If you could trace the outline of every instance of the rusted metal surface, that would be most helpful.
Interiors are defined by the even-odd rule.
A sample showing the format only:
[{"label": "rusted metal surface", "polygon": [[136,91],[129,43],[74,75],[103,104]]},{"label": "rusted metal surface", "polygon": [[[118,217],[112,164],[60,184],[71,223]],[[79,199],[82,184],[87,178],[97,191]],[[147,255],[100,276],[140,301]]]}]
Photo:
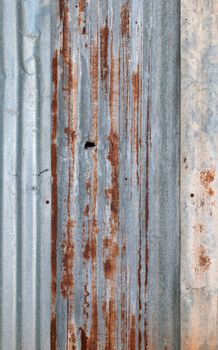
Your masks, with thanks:
[{"label": "rusted metal surface", "polygon": [[50,85],[50,5],[48,0],[20,1],[10,1],[0,0],[0,7],[0,137],[1,141],[0,152],[0,306],[0,349],[5,350],[49,349],[50,343],[49,337],[50,323],[50,216]]},{"label": "rusted metal surface", "polygon": [[61,0],[52,2],[52,101],[51,154],[52,193],[51,259],[51,349],[180,349],[180,287],[179,268],[180,250],[179,227],[179,129],[180,124],[179,107],[180,70],[179,59],[179,1],[147,1],[97,0],[84,1]]},{"label": "rusted metal surface", "polygon": [[218,19],[218,1],[190,1],[182,0],[181,26],[182,48],[181,52],[182,66],[182,85],[181,122],[182,138],[181,161],[181,216],[182,222],[181,285],[181,349],[218,349],[217,322],[217,278],[218,274],[217,251],[217,226],[218,222],[217,201],[217,166],[218,162],[217,149],[217,96],[218,90],[217,77],[218,55],[218,33],[217,29]]}]

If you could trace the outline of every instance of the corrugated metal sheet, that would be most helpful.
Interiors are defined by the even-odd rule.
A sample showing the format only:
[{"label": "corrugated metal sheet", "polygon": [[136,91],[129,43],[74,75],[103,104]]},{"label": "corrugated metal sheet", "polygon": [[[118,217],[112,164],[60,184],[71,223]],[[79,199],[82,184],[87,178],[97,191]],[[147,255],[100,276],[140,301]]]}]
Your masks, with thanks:
[{"label": "corrugated metal sheet", "polygon": [[180,253],[179,222],[179,138],[180,115],[179,110],[180,71],[179,46],[179,1],[153,1],[91,0],[69,1],[53,2],[52,15],[52,76],[53,84],[52,107],[52,298],[51,325],[51,349],[178,349],[180,342],[179,259]]},{"label": "corrugated metal sheet", "polygon": [[[218,349],[217,330],[217,190],[217,102],[217,62],[218,36],[217,29],[218,7],[215,0],[202,1],[174,0],[55,0],[0,0],[0,139],[0,230],[0,349],[20,350],[104,349],[108,350],[145,349]],[[182,65],[180,70],[180,35]]]}]

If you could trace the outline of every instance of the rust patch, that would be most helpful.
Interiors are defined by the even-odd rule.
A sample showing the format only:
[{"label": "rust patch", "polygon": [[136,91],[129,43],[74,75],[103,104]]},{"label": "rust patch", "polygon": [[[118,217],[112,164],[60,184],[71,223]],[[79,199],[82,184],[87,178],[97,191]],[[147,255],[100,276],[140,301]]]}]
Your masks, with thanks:
[{"label": "rust patch", "polygon": [[108,69],[109,71],[108,62],[108,47],[109,31],[107,23],[105,26],[101,28],[100,35],[100,47],[101,65],[101,79],[104,85],[106,91],[107,91],[108,79]]},{"label": "rust patch", "polygon": [[112,226],[113,227],[118,224],[119,204],[119,136],[116,131],[115,132],[112,128],[110,135],[109,136],[109,149],[108,160],[110,161],[112,170],[111,171],[111,184],[112,182],[111,191],[111,209],[112,217],[113,221]]},{"label": "rust patch", "polygon": [[210,196],[214,195],[214,192],[211,187],[209,187],[212,182],[214,181],[215,175],[215,170],[212,168],[208,168],[210,169],[205,169],[201,171],[200,176],[200,181],[202,185],[206,190],[209,196],[210,194]]},{"label": "rust patch", "polygon": [[51,146],[51,164],[52,186],[52,196],[51,219],[51,334],[50,332],[51,349],[54,350],[56,349],[56,335],[57,337],[56,328],[56,308],[57,274],[57,236],[58,216],[57,207],[58,209],[57,178],[57,125],[58,103],[58,53],[56,49],[53,57],[52,64],[52,78],[53,86],[52,111],[52,123]]},{"label": "rust patch", "polygon": [[86,7],[86,5],[87,5],[85,0],[79,0],[78,4],[79,10],[80,12],[84,12]]},{"label": "rust patch", "polygon": [[129,35],[130,19],[130,16],[129,3],[127,2],[123,4],[121,8],[121,33],[122,37],[127,37],[128,39]]},{"label": "rust patch", "polygon": [[91,252],[90,242],[88,241],[85,246],[84,252],[83,253],[83,257],[87,260],[91,259],[90,258]]},{"label": "rust patch", "polygon": [[109,309],[105,311],[106,305],[103,307],[103,311],[105,315],[106,314],[105,318],[106,320],[106,324],[105,331],[106,335],[105,350],[109,350],[116,349],[116,339],[114,329],[116,328],[117,316],[117,310],[116,303],[113,296],[113,298],[110,299],[109,304]]},{"label": "rust patch", "polygon": [[209,268],[211,264],[211,261],[206,252],[206,250],[201,244],[199,248],[199,253],[198,257],[199,261],[199,265],[200,269],[202,272],[206,272]]},{"label": "rust patch", "polygon": [[80,328],[80,336],[81,346],[81,350],[87,350],[89,349],[88,344],[88,340],[89,340],[84,329],[82,328]]}]

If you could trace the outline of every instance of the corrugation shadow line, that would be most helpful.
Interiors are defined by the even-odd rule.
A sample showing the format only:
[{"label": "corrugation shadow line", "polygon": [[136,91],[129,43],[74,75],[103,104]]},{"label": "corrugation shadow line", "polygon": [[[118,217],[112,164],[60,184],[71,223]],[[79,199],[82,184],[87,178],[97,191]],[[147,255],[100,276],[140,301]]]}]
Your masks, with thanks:
[{"label": "corrugation shadow line", "polygon": [[[35,302],[36,318],[35,345],[36,349],[40,349],[42,345],[41,342],[41,328],[40,324],[41,310],[41,254],[41,236],[40,223],[41,219],[40,204],[40,198],[38,190],[40,182],[40,180],[37,175],[36,182],[36,186],[37,190],[36,197],[36,239],[36,289],[35,293],[36,298]],[[37,174],[39,174],[39,169],[41,169],[40,165],[41,163],[41,146],[40,148],[41,143],[40,134],[41,127],[40,110],[41,104],[40,95],[41,91],[40,68],[40,63],[35,58],[36,76],[36,92],[37,96],[36,97],[37,101],[36,106],[36,119],[35,123],[36,135],[36,140],[38,141],[36,144],[36,164]],[[38,44],[36,49],[40,49]]]},{"label": "corrugation shadow line", "polygon": [[[0,172],[0,310],[1,314],[0,315],[0,348],[2,348],[2,325],[3,321],[2,316],[2,302],[3,278],[2,280],[3,271],[2,254],[3,244],[2,240],[3,236],[3,212],[2,208],[3,204],[3,190],[2,192],[3,186],[3,141],[2,143],[3,137],[4,124],[3,115],[4,103],[3,103],[5,96],[5,79],[1,80],[0,99],[0,115],[3,117],[0,117]],[[4,73],[5,67],[3,53],[3,40],[2,36],[3,30],[3,24],[2,26],[3,20],[2,21],[3,13],[3,6],[1,6],[0,11],[0,63],[0,67],[3,71]]]},{"label": "corrugation shadow line", "polygon": [[16,21],[17,33],[16,42],[17,40],[17,59],[16,57],[18,73],[17,74],[18,83],[17,86],[17,111],[18,109],[17,118],[16,143],[16,263],[17,261],[16,268],[16,348],[22,348],[22,302],[23,304],[22,295],[22,145],[23,133],[22,128],[23,124],[22,115],[22,99],[23,77],[20,70],[21,65],[22,49],[22,37],[20,31],[22,27],[22,18],[23,18],[21,10],[21,0],[18,0],[17,3]]}]

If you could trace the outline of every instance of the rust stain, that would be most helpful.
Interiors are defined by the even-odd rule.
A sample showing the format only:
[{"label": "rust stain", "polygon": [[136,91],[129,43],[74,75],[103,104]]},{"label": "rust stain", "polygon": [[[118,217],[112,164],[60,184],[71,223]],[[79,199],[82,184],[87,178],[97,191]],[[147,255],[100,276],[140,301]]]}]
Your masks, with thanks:
[{"label": "rust stain", "polygon": [[137,169],[136,173],[137,177],[137,182],[139,186],[138,164],[139,160],[139,140],[138,121],[139,101],[139,88],[140,84],[139,77],[139,65],[136,72],[133,72],[132,76],[132,80],[133,98],[133,102],[134,122],[134,128],[133,130],[135,146],[136,159]]},{"label": "rust stain", "polygon": [[101,28],[100,35],[100,47],[101,65],[101,79],[104,85],[105,90],[107,91],[108,87],[108,73],[109,69],[108,64],[108,49],[109,31],[107,23],[105,26]]},{"label": "rust stain", "polygon": [[132,315],[131,318],[131,327],[129,337],[129,349],[132,350],[136,350],[136,324],[135,315]]},{"label": "rust stain", "polygon": [[201,171],[200,176],[200,181],[202,185],[206,190],[209,196],[215,195],[214,194],[214,192],[212,188],[208,186],[214,181],[215,175],[215,170],[212,168],[208,168],[210,169],[205,169]]},{"label": "rust stain", "polygon": [[78,4],[78,11],[79,9],[78,18],[78,26],[80,30],[80,33],[84,35],[85,33],[86,35],[86,19],[85,12],[87,4],[87,2],[83,0],[80,0]]},{"label": "rust stain", "polygon": [[127,2],[123,4],[121,8],[121,33],[122,37],[127,37],[128,39],[129,35],[130,19],[130,16],[129,3]]},{"label": "rust stain", "polygon": [[59,8],[60,20],[62,21],[63,20],[63,16],[65,4],[65,0],[59,0]]},{"label": "rust stain", "polygon": [[201,245],[200,245],[198,254],[199,264],[200,269],[202,272],[206,272],[209,268],[211,264],[211,261],[206,252],[206,249]]},{"label": "rust stain", "polygon": [[107,248],[109,251],[109,258],[108,256],[104,263],[104,268],[105,278],[108,279],[112,279],[115,274],[116,270],[116,259],[119,254],[119,249],[118,244],[113,244],[113,242],[109,239],[103,243],[106,251]]},{"label": "rust stain", "polygon": [[51,331],[50,335],[51,349],[54,350],[56,349],[56,339],[57,335],[56,324],[56,303],[57,281],[57,236],[58,218],[58,214],[57,210],[58,206],[57,201],[58,201],[57,188],[57,135],[58,101],[58,53],[56,49],[53,57],[52,64],[52,78],[53,86],[52,111],[52,123],[51,146],[51,163],[52,185],[52,199],[51,222]]}]

